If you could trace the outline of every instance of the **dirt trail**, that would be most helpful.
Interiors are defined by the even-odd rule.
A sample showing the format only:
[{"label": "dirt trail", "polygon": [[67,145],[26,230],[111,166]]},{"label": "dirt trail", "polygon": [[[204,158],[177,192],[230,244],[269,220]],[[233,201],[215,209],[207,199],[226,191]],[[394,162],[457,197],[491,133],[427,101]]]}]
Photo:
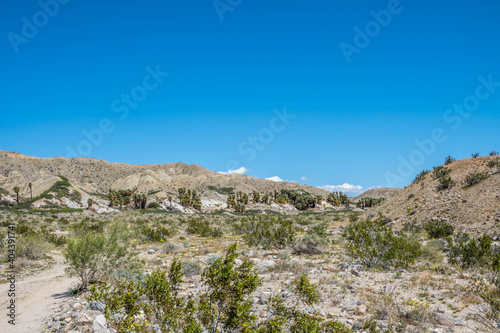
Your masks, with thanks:
[{"label": "dirt trail", "polygon": [[53,314],[61,303],[69,297],[65,293],[71,285],[77,282],[77,278],[71,278],[66,275],[64,271],[65,268],[63,256],[58,252],[53,252],[52,255],[56,262],[51,269],[39,273],[16,282],[16,326],[7,325],[6,307],[9,300],[7,297],[9,284],[0,284],[0,307],[2,310],[2,321],[0,324],[0,331],[12,333],[38,333],[43,331],[43,323],[45,318]]}]

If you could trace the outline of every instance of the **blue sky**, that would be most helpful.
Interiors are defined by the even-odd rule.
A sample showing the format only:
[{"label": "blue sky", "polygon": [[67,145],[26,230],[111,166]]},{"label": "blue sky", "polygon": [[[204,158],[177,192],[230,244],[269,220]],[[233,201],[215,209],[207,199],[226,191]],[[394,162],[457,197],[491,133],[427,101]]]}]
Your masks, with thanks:
[{"label": "blue sky", "polygon": [[474,152],[484,155],[493,150],[500,150],[500,42],[500,2],[492,0],[463,0],[440,2],[427,0],[353,1],[264,1],[260,0],[174,1],[21,0],[4,4],[0,16],[0,82],[1,96],[0,149],[41,157],[84,155],[116,162],[143,164],[176,162],[195,163],[215,171],[235,170],[256,177],[289,180],[334,190],[345,189],[355,194],[371,187],[408,185],[419,171],[442,163],[447,154],[462,159]]}]

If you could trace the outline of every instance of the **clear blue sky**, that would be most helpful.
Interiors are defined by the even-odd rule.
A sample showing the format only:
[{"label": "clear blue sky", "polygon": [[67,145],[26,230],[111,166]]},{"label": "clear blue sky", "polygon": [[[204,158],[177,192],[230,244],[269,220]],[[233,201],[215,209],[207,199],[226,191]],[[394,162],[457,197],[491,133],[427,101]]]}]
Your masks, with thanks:
[{"label": "clear blue sky", "polygon": [[[475,98],[480,76],[486,81],[500,82],[500,2],[492,0],[433,1],[429,0],[373,1],[362,0],[342,1],[268,1],[258,0],[184,1],[65,0],[56,7],[55,0],[37,1],[4,1],[0,15],[0,86],[1,96],[0,149],[41,157],[70,156],[70,151],[109,161],[142,164],[176,162],[195,163],[215,171],[245,168],[248,175],[264,178],[273,176],[317,186],[351,184],[354,192],[374,186],[406,186],[420,170],[441,164],[447,154],[463,159],[475,151],[483,155],[493,150],[500,150],[500,84],[478,87],[481,99]],[[420,160],[416,140],[431,139],[435,128],[441,128],[447,140],[441,140]],[[474,111],[466,116],[446,111],[467,100]],[[293,119],[279,120],[273,111],[286,109]],[[401,159],[413,159],[410,169],[401,171]],[[94,144],[87,139],[83,131],[94,133]],[[367,28],[372,37],[356,35]],[[372,14],[381,12],[378,24]],[[157,70],[170,74],[150,75]]]}]

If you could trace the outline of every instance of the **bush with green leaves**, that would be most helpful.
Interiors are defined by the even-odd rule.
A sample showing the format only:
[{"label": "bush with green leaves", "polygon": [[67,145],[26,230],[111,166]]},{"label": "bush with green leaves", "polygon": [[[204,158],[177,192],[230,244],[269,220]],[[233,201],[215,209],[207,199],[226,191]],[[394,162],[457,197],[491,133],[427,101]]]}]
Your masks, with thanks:
[{"label": "bush with green leaves", "polygon": [[114,271],[118,269],[138,270],[141,267],[135,253],[131,250],[130,235],[126,226],[118,223],[111,225],[107,233],[88,233],[75,240],[69,240],[66,248],[63,252],[65,258],[68,264],[67,273],[71,276],[77,276],[81,283],[82,289],[86,289],[91,282],[100,281],[104,280]]},{"label": "bush with green leaves", "polygon": [[267,319],[259,322],[252,308],[253,300],[251,296],[262,283],[251,261],[246,260],[236,267],[235,260],[239,256],[235,243],[228,248],[225,256],[218,258],[202,272],[202,284],[205,288],[198,297],[188,300],[178,295],[183,281],[182,264],[175,258],[168,272],[160,268],[150,274],[141,282],[124,279],[113,283],[106,282],[99,287],[93,286],[87,301],[99,301],[105,304],[105,315],[110,325],[120,332],[152,332],[157,331],[173,333],[232,332],[274,333],[284,332],[335,333],[347,333],[351,332],[346,326],[335,320],[326,321],[318,316],[317,311],[305,312],[299,309],[299,305],[305,305],[310,308],[318,302],[319,295],[315,287],[305,275],[297,279],[287,294],[272,296],[270,300]]},{"label": "bush with green leaves", "polygon": [[450,176],[444,176],[440,178],[439,179],[439,183],[437,187],[438,190],[440,191],[451,188],[452,187],[456,184],[455,183]]},{"label": "bush with green leaves", "polygon": [[433,175],[435,179],[438,179],[442,177],[447,176],[449,175],[451,171],[446,167],[444,166],[437,166],[439,167],[434,167],[433,171]]},{"label": "bush with green leaves", "polygon": [[450,156],[447,156],[445,159],[445,165],[448,165],[455,161],[456,161],[456,159]]},{"label": "bush with green leaves", "polygon": [[496,158],[496,159],[491,160],[487,162],[488,167],[493,168],[491,169],[496,168],[500,168],[500,158]]},{"label": "bush with green leaves", "polygon": [[500,271],[500,254],[499,249],[493,246],[491,237],[487,235],[475,238],[465,234],[459,234],[453,238],[450,237],[447,239],[449,248],[448,257],[449,262],[462,268],[481,267],[488,267],[496,271]]},{"label": "bush with green leaves", "polygon": [[431,172],[430,170],[424,170],[422,171],[417,175],[413,181],[413,183],[418,183],[424,180],[427,174]]},{"label": "bush with green leaves", "polygon": [[287,218],[271,216],[254,216],[242,220],[234,226],[235,233],[243,236],[243,240],[250,246],[261,247],[265,249],[279,249],[294,245],[293,244],[296,231],[292,222]]},{"label": "bush with green leaves", "polygon": [[185,231],[190,234],[197,234],[202,237],[222,237],[223,233],[222,229],[215,227],[210,226],[209,222],[205,221],[201,218],[190,218],[188,221],[188,226]]},{"label": "bush with green leaves", "polygon": [[486,173],[482,172],[471,172],[466,176],[465,185],[464,187],[466,188],[471,187],[479,183],[488,178],[488,176]]},{"label": "bush with green leaves", "polygon": [[370,267],[375,265],[382,266],[409,267],[421,254],[421,246],[419,242],[401,235],[395,235],[392,229],[384,225],[381,219],[374,221],[367,220],[351,223],[344,229],[343,235],[347,242],[347,248],[349,253],[353,256],[362,260],[364,264]]},{"label": "bush with green leaves", "polygon": [[430,237],[435,238],[433,239],[445,238],[454,234],[454,227],[450,224],[444,221],[436,220],[432,221],[429,221],[423,225],[424,229]]}]

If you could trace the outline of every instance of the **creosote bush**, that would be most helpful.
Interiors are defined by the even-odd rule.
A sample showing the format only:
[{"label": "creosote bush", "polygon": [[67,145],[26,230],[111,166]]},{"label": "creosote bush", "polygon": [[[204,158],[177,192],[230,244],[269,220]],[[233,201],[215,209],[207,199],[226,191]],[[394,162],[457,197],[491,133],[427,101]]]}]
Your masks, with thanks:
[{"label": "creosote bush", "polygon": [[235,233],[243,235],[242,236],[247,245],[258,247],[260,246],[266,249],[281,249],[293,245],[295,233],[295,228],[290,220],[282,217],[266,216],[262,216],[254,216],[242,220],[234,226]]},{"label": "creosote bush", "polygon": [[134,252],[130,251],[130,235],[127,228],[120,224],[116,223],[110,227],[108,233],[88,233],[75,240],[69,240],[66,248],[63,253],[68,264],[67,273],[71,276],[77,276],[81,283],[82,289],[86,289],[91,282],[102,281],[106,279],[112,272],[119,269],[138,270],[140,266]]},{"label": "creosote bush", "polygon": [[385,266],[406,267],[412,264],[421,254],[421,246],[419,242],[413,239],[407,238],[401,235],[398,236],[394,234],[393,230],[383,224],[382,217],[375,221],[366,220],[358,222],[350,223],[344,230],[343,236],[347,239],[347,249],[351,255],[361,260],[369,267],[376,265],[379,266]]},{"label": "creosote bush", "polygon": [[199,297],[188,300],[178,295],[183,281],[182,264],[175,258],[168,272],[160,268],[148,275],[142,283],[124,279],[111,284],[107,282],[98,287],[93,286],[87,301],[99,301],[105,304],[105,315],[109,323],[119,332],[169,332],[173,333],[234,332],[276,333],[280,332],[339,333],[347,333],[351,330],[336,320],[326,321],[318,316],[316,312],[302,312],[298,306],[302,304],[312,306],[319,301],[319,295],[316,288],[306,276],[301,276],[289,289],[289,293],[270,297],[267,319],[259,322],[252,309],[253,301],[250,296],[262,283],[251,261],[245,260],[239,267],[234,264],[238,255],[235,243],[228,248],[225,256],[218,258],[202,272],[202,284],[206,287]]},{"label": "creosote bush", "polygon": [[465,185],[466,188],[471,187],[475,185],[488,178],[488,176],[486,173],[480,172],[473,172],[471,173],[470,173],[466,176]]},{"label": "creosote bush", "polygon": [[430,221],[424,224],[424,229],[428,234],[431,237],[435,239],[444,238],[453,235],[454,231],[454,227],[450,224],[446,222],[437,220],[433,221]]},{"label": "creosote bush", "polygon": [[480,267],[486,267],[496,271],[500,271],[500,252],[492,244],[492,240],[490,236],[486,235],[477,238],[471,237],[466,234],[459,234],[453,238],[450,237],[447,239],[449,248],[448,257],[449,262],[463,268]]}]

